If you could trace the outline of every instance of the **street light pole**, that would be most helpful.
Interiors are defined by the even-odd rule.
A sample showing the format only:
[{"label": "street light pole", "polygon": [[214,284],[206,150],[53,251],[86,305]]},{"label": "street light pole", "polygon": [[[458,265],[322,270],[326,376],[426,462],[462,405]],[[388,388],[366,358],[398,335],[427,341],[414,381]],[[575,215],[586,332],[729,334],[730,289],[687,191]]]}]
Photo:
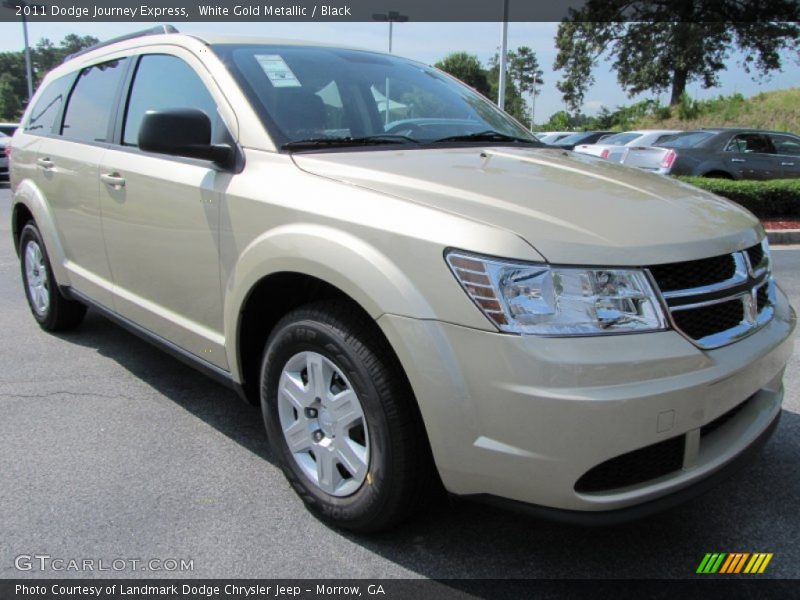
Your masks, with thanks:
[{"label": "street light pole", "polygon": [[25,10],[29,5],[23,0],[4,0],[3,7],[10,9],[15,9],[19,6],[21,10],[24,42],[24,54],[26,66],[26,70],[28,95],[29,102],[33,95],[33,81],[32,66],[27,25],[27,19],[25,15]]},{"label": "street light pole", "polygon": [[406,22],[410,19],[407,15],[403,15],[396,11],[390,11],[387,13],[377,13],[373,14],[373,20],[381,22],[388,22],[389,26],[389,39],[388,50],[391,54],[393,43],[393,22]]},{"label": "street light pole", "polygon": [[24,50],[25,57],[28,93],[29,102],[33,95],[33,82],[32,65],[27,26],[27,20],[23,12],[22,18],[25,52]]},{"label": "street light pole", "polygon": [[509,0],[504,0],[503,11],[503,21],[501,45],[501,53],[499,69],[499,80],[498,105],[501,110],[504,110],[506,91],[507,50],[508,20],[508,10]]},{"label": "street light pole", "polygon": [[[389,37],[388,52],[392,54],[393,38],[393,22],[406,22],[410,18],[406,15],[403,15],[396,11],[390,11],[387,13],[377,13],[373,14],[373,20],[383,22],[388,22],[389,26]],[[385,83],[385,123],[387,126],[390,122],[390,83],[387,76]]]}]

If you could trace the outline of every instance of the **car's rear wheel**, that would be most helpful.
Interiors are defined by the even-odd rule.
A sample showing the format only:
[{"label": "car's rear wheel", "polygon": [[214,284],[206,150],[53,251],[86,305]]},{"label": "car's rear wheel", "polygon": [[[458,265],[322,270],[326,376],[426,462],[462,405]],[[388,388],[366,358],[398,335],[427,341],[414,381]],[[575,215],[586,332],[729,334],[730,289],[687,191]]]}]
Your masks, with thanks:
[{"label": "car's rear wheel", "polygon": [[42,237],[37,227],[32,221],[25,225],[20,234],[19,250],[22,279],[29,306],[34,317],[41,327],[48,331],[65,331],[78,326],[84,318],[86,308],[83,304],[68,299],[61,294],[52,270]]},{"label": "car's rear wheel", "polygon": [[313,513],[334,525],[360,532],[376,531],[395,524],[423,504],[435,486],[435,475],[425,432],[411,389],[395,358],[373,322],[356,307],[344,302],[324,302],[294,310],[280,321],[269,338],[264,354],[261,373],[261,401],[268,434],[287,479]]},{"label": "car's rear wheel", "polygon": [[710,171],[712,172],[705,173],[702,177],[708,178],[723,179],[730,180],[734,179],[733,176],[726,172],[722,171]]}]

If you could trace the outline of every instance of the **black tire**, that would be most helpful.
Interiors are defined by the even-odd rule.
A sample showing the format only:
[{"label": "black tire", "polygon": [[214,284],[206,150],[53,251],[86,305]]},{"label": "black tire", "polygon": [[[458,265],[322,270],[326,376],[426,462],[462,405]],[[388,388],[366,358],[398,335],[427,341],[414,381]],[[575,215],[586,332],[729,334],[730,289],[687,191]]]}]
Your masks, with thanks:
[{"label": "black tire", "polygon": [[[34,318],[44,330],[52,332],[69,330],[78,326],[82,321],[86,312],[86,306],[76,301],[71,300],[62,295],[57,284],[42,237],[35,223],[30,221],[23,228],[20,235],[19,252],[22,281],[28,303]],[[46,308],[40,309],[35,303],[29,287],[26,272],[28,258],[27,251],[30,244],[34,244],[40,249],[46,274],[46,282],[45,286],[48,292],[49,300]]]},{"label": "black tire", "polygon": [[708,178],[723,179],[728,180],[732,180],[735,178],[728,173],[723,171],[710,171],[712,172],[704,173],[703,177]]},{"label": "black tire", "polygon": [[[434,491],[440,489],[423,423],[410,386],[397,360],[374,322],[357,307],[345,302],[329,301],[307,305],[286,315],[275,327],[267,342],[261,368],[261,403],[266,427],[274,452],[287,479],[311,512],[326,522],[351,531],[365,533],[386,529],[404,519],[428,502]],[[282,371],[290,359],[302,352],[315,352],[328,359],[343,373],[358,397],[368,429],[369,451],[366,479],[353,494],[343,497],[328,494],[304,473],[287,445],[278,413],[278,386]]]}]

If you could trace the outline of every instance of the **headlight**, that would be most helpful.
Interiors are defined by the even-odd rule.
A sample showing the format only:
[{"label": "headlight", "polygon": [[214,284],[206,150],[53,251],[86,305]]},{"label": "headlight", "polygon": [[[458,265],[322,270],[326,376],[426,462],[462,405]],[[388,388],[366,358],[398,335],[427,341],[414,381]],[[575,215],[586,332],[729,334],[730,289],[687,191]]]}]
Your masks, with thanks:
[{"label": "headlight", "polygon": [[667,328],[665,318],[655,292],[644,270],[632,269],[562,267],[540,264],[505,261],[453,251],[446,253],[446,259],[453,273],[465,291],[485,315],[503,332],[552,336],[582,336],[613,333],[626,333],[663,330]]}]

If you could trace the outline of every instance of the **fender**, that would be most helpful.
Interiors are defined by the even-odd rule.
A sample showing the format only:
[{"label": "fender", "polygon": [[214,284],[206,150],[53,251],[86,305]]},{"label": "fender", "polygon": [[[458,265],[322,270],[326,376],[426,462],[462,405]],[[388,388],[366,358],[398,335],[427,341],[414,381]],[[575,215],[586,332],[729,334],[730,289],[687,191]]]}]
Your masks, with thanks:
[{"label": "fender", "polygon": [[65,267],[66,257],[62,242],[57,230],[51,210],[41,191],[31,179],[23,179],[14,190],[12,200],[12,215],[17,204],[22,204],[31,212],[44,241],[51,266],[59,286],[70,286],[70,280],[68,272]]},{"label": "fender", "polygon": [[316,224],[296,223],[275,228],[254,239],[243,251],[227,282],[224,305],[224,326],[229,366],[235,382],[242,382],[241,366],[238,355],[238,330],[241,308],[245,303],[250,292],[259,281],[273,273],[292,272],[313,276],[343,291],[376,319],[383,314],[388,313],[424,319],[434,318],[434,311],[412,282],[385,254],[363,240],[340,230]]}]

